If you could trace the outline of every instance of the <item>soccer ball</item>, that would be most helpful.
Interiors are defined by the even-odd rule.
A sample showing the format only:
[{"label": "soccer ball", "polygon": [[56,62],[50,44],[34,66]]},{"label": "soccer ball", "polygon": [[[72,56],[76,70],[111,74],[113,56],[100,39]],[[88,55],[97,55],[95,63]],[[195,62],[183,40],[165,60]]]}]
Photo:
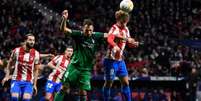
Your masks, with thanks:
[{"label": "soccer ball", "polygon": [[134,6],[132,1],[130,0],[122,0],[120,3],[120,9],[126,12],[131,12],[132,11]]}]

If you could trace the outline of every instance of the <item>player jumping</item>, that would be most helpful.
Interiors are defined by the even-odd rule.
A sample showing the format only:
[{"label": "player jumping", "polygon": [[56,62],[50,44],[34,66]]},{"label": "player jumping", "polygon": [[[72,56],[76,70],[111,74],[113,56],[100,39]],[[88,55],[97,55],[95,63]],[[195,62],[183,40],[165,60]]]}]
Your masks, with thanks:
[{"label": "player jumping", "polygon": [[[74,42],[73,46],[74,52],[73,57],[72,55],[71,63],[70,63],[67,71],[65,72],[63,80],[63,84],[77,87],[79,90],[79,98],[77,98],[81,101],[86,101],[87,95],[87,90],[91,90],[91,83],[90,85],[91,74],[94,62],[95,54],[97,47],[99,42],[97,41],[100,39],[104,39],[104,37],[106,37],[107,33],[93,32],[94,28],[93,23],[90,19],[85,19],[83,25],[83,29],[82,31],[76,30],[72,30],[68,28],[67,29],[66,23],[68,15],[68,11],[66,10],[63,11],[62,21],[60,29],[67,35],[71,36]],[[62,101],[60,98],[62,93],[60,93],[55,100],[56,101]]]},{"label": "player jumping", "polygon": [[122,92],[125,97],[126,101],[131,101],[131,94],[129,86],[128,75],[127,68],[126,70],[126,65],[123,59],[123,52],[126,45],[126,43],[128,43],[132,46],[138,47],[138,42],[137,42],[132,38],[130,38],[130,34],[128,28],[127,29],[127,24],[129,20],[129,15],[128,13],[121,10],[120,10],[115,13],[116,23],[111,28],[108,34],[107,42],[109,43],[108,48],[109,46],[106,57],[104,60],[104,64],[105,76],[106,80],[104,85],[103,87],[104,97],[104,101],[110,101],[110,88],[112,87],[113,81],[115,78],[115,76],[117,76],[121,82],[122,88]]}]

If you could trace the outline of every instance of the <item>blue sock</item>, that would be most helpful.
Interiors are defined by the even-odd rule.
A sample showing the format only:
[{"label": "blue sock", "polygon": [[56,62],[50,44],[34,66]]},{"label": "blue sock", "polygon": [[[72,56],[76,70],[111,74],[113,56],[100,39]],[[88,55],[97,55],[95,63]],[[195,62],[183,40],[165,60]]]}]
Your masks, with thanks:
[{"label": "blue sock", "polygon": [[110,88],[104,87],[103,86],[104,99],[104,101],[109,101],[110,99],[109,100],[110,96]]},{"label": "blue sock", "polygon": [[80,96],[78,95],[74,95],[74,101],[80,101]]},{"label": "blue sock", "polygon": [[124,96],[126,101],[131,101],[131,94],[130,87],[128,86],[123,86],[122,88],[122,92]]},{"label": "blue sock", "polygon": [[11,97],[11,101],[18,101],[18,98],[16,97]]},{"label": "blue sock", "polygon": [[32,99],[24,99],[21,101],[30,101]]}]

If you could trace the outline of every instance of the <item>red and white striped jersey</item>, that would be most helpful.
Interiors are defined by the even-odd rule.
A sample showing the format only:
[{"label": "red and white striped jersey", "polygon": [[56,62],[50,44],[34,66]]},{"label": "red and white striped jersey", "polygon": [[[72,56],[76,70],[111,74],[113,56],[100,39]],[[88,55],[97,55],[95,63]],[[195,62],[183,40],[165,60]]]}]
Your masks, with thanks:
[{"label": "red and white striped jersey", "polygon": [[59,55],[55,57],[52,61],[53,65],[56,66],[57,69],[54,69],[50,75],[49,76],[48,80],[58,83],[59,83],[63,76],[63,75],[65,72],[70,61],[69,59],[68,61],[67,57],[66,59],[64,55]]},{"label": "red and white striped jersey", "polygon": [[39,52],[32,48],[29,52],[26,52],[23,47],[19,47],[15,48],[12,52],[11,57],[14,62],[15,62],[14,67],[14,71],[12,76],[12,80],[16,80],[23,81],[33,82],[34,77],[33,74],[34,74],[33,72],[35,68],[34,68],[35,66],[33,65],[36,65],[40,63],[39,60],[40,62],[40,56]]},{"label": "red and white striped jersey", "polygon": [[[128,28],[127,27],[121,28],[115,24],[111,27],[111,28],[108,34],[108,36],[112,36],[114,38],[108,37],[108,41],[109,45],[107,52],[107,56],[106,54],[107,58],[108,58],[116,60],[120,60],[122,59],[124,48],[125,50],[126,42],[127,38],[130,37],[130,33]],[[114,45],[118,45],[118,47],[122,50],[119,52],[117,52],[113,49]]]}]

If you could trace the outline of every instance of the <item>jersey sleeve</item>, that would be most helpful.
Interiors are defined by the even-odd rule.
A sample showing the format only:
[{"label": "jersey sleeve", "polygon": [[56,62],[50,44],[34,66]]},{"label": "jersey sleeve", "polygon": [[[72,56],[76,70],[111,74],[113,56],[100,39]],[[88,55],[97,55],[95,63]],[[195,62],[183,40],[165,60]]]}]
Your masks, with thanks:
[{"label": "jersey sleeve", "polygon": [[117,37],[118,33],[117,29],[113,26],[110,30],[108,34],[107,41],[108,42],[110,46],[114,47],[116,44],[114,41],[116,35]]},{"label": "jersey sleeve", "polygon": [[75,36],[81,36],[82,34],[82,32],[78,30],[72,30],[72,33],[69,35],[74,37]]},{"label": "jersey sleeve", "polygon": [[93,32],[93,35],[97,38],[104,38],[104,33],[100,32]]},{"label": "jersey sleeve", "polygon": [[51,60],[53,64],[53,65],[57,66],[56,65],[59,61],[59,56],[54,57],[52,60]]},{"label": "jersey sleeve", "polygon": [[35,59],[34,63],[35,65],[40,64],[40,54],[41,53],[37,52],[35,54]]}]

